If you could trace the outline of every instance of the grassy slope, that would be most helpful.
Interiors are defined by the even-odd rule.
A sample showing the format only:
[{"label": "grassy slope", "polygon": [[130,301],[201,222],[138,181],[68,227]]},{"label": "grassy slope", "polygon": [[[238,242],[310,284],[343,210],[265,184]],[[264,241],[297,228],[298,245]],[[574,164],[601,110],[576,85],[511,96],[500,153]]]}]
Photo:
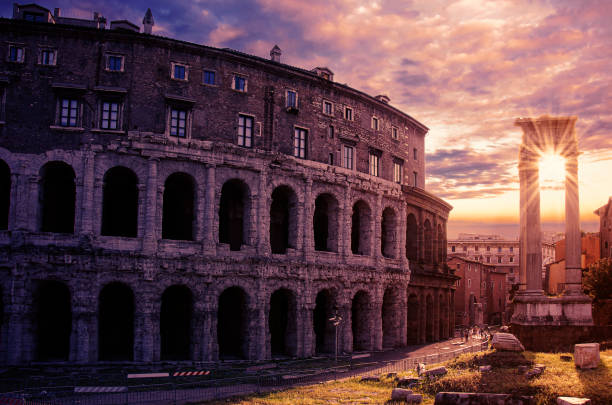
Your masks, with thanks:
[{"label": "grassy slope", "polygon": [[[537,353],[527,352],[521,354],[490,351],[482,353],[463,355],[447,363],[448,375],[436,380],[426,382],[413,390],[424,395],[424,404],[432,404],[436,392],[447,391],[509,393],[519,395],[534,395],[538,404],[555,404],[557,396],[570,396],[591,398],[593,405],[612,405],[612,387],[607,384],[612,381],[612,350],[601,352],[601,365],[595,370],[579,370],[574,367],[573,361],[568,362],[560,360],[560,354]],[[295,388],[270,394],[248,396],[239,399],[220,401],[214,404],[276,405],[284,404],[389,404],[390,392],[395,385],[392,379],[382,378],[380,383],[363,383],[355,379]],[[546,369],[542,376],[529,380],[516,372],[519,365],[532,365],[538,363],[546,365]],[[488,373],[479,373],[478,366],[488,364],[493,365],[493,371]],[[414,373],[400,373],[400,375],[409,375]]]}]

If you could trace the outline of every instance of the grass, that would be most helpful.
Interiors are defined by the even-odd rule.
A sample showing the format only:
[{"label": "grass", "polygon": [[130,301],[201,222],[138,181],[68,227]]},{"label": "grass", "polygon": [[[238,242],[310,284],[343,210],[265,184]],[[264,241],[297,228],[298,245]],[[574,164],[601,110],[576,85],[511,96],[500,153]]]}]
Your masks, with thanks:
[{"label": "grass", "polygon": [[[449,372],[446,376],[433,380],[424,382],[412,390],[423,395],[423,404],[432,405],[436,393],[443,391],[506,393],[518,396],[528,395],[534,397],[537,404],[555,404],[558,396],[590,397],[593,405],[605,405],[612,404],[612,387],[607,384],[612,381],[612,349],[600,352],[601,362],[597,369],[589,370],[582,370],[575,368],[573,361],[562,361],[560,355],[569,353],[536,353],[532,352],[516,353],[490,351],[473,354],[465,354],[444,364]],[[362,382],[356,378],[294,388],[282,391],[205,403],[212,405],[228,404],[259,405],[302,404],[306,405],[323,404],[327,405],[342,404],[393,404],[389,401],[391,391],[396,385],[392,378],[381,378],[381,382]],[[516,371],[519,365],[531,366],[540,363],[547,367],[542,375],[530,380]],[[478,372],[479,365],[492,365],[493,371],[486,373]],[[399,373],[400,376],[415,375],[411,372]]]}]

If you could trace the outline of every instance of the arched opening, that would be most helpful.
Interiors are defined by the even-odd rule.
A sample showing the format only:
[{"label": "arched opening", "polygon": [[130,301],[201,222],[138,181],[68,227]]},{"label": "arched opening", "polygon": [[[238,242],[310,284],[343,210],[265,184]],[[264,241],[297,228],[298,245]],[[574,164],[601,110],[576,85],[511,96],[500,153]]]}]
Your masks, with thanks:
[{"label": "arched opening", "polygon": [[239,287],[230,287],[223,291],[219,297],[217,319],[217,336],[219,351],[219,357],[222,359],[248,359],[248,339],[249,333],[248,310],[248,301],[246,293]]},{"label": "arched opening", "polygon": [[389,258],[393,258],[397,255],[395,253],[396,238],[395,234],[396,226],[396,217],[395,213],[393,209],[388,207],[383,210],[381,225],[381,252],[383,256]]},{"label": "arched opening", "polygon": [[137,177],[133,171],[124,167],[119,166],[109,169],[104,175],[103,196],[102,225],[101,234],[107,236],[137,237],[138,209],[138,181]]},{"label": "arched opening", "polygon": [[431,224],[429,220],[425,220],[424,225],[424,250],[425,262],[429,264],[433,264],[433,235],[432,228]]},{"label": "arched opening", "polygon": [[189,175],[184,173],[173,173],[167,179],[164,186],[163,203],[162,238],[176,240],[193,240],[194,216],[194,200],[195,198],[193,178]]},{"label": "arched opening", "polygon": [[314,234],[315,250],[322,251],[337,251],[338,215],[338,204],[336,199],[330,194],[320,194],[315,201],[315,207],[313,219],[313,228]]},{"label": "arched opening", "polygon": [[272,202],[270,208],[270,243],[272,253],[281,254],[285,254],[288,248],[295,248],[296,244],[297,226],[297,197],[291,188],[287,186],[280,186],[275,188],[272,194]]},{"label": "arched opening", "polygon": [[113,282],[108,284],[101,290],[99,298],[98,328],[99,346],[99,360],[122,361],[128,361],[133,360],[134,326],[134,296],[131,288],[123,283],[117,282]]},{"label": "arched opening", "polygon": [[35,293],[34,299],[36,348],[36,358],[40,361],[63,361],[68,360],[70,348],[70,337],[72,326],[71,296],[68,287],[63,282],[47,280],[40,282]]},{"label": "arched opening", "polygon": [[228,181],[223,185],[220,198],[219,219],[219,242],[229,244],[232,251],[239,251],[241,246],[245,244],[246,236],[248,232],[246,219],[248,218],[248,198],[249,194],[247,186],[240,180],[234,179]]},{"label": "arched opening", "polygon": [[371,214],[371,211],[368,205],[362,200],[360,200],[353,205],[351,229],[351,250],[353,254],[360,255],[369,255],[370,253]]},{"label": "arched opening", "polygon": [[76,195],[75,174],[71,166],[62,162],[49,162],[42,167],[40,171],[41,180],[39,193],[40,211],[40,231],[45,232],[68,233],[74,233],[75,201]]},{"label": "arched opening", "polygon": [[352,301],[351,318],[352,322],[353,344],[353,351],[358,351],[371,350],[371,338],[370,333],[371,329],[370,320],[370,300],[368,294],[364,291],[358,291],[355,295]]},{"label": "arched opening", "polygon": [[[438,224],[437,231],[437,259],[438,263],[444,263],[444,254],[446,245],[445,241],[444,234],[441,224]],[[482,260],[482,255],[481,257],[481,262]]]},{"label": "arched opening", "polygon": [[399,346],[401,342],[400,337],[401,312],[400,309],[400,295],[398,289],[387,288],[384,293],[381,315],[382,319],[383,339],[382,343],[384,348],[393,348]]},{"label": "arched opening", "polygon": [[11,189],[11,177],[10,168],[4,161],[0,160],[0,230],[8,229],[8,222],[10,205]]},{"label": "arched opening", "polygon": [[330,353],[334,352],[335,346],[335,334],[334,327],[329,319],[333,317],[336,305],[335,299],[330,290],[325,289],[318,292],[316,299],[316,303],[313,315],[313,325],[315,336],[316,345],[315,349],[317,353]]},{"label": "arched opening", "polygon": [[274,355],[284,355],[295,356],[297,353],[297,318],[296,320],[297,312],[295,295],[292,291],[285,289],[278,289],[272,295],[270,301],[269,324],[268,324],[270,335],[271,353]]},{"label": "arched opening", "polygon": [[190,289],[183,285],[175,285],[166,289],[162,295],[160,319],[161,355],[161,360],[190,360],[192,328],[191,326],[192,318],[192,294]]},{"label": "arched opening", "polygon": [[428,295],[426,299],[426,315],[427,313],[426,320],[426,342],[434,342],[434,305],[432,296]]},{"label": "arched opening", "polygon": [[407,216],[406,233],[406,256],[409,260],[413,262],[417,261],[418,257],[418,246],[417,242],[418,238],[418,230],[416,218],[412,213]]},{"label": "arched opening", "polygon": [[408,299],[407,312],[407,338],[408,344],[419,344],[419,303],[418,298],[415,294],[411,294]]}]

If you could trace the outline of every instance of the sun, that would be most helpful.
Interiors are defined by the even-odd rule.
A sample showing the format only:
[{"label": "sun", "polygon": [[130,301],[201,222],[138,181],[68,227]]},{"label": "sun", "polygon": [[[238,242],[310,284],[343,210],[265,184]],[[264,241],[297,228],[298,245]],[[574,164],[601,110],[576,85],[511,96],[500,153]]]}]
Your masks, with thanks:
[{"label": "sun", "polygon": [[565,158],[557,154],[548,153],[542,155],[539,164],[540,188],[557,188],[564,185],[566,169],[565,168]]}]

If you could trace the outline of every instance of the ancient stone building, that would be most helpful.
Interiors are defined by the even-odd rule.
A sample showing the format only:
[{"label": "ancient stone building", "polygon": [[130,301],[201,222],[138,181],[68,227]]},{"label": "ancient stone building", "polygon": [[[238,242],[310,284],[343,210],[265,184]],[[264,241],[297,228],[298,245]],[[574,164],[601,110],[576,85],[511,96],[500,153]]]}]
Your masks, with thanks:
[{"label": "ancient stone building", "polygon": [[424,190],[424,125],[390,105],[387,96],[372,97],[335,81],[328,67],[307,71],[280,63],[281,51],[276,46],[268,59],[151,35],[152,14],[145,16],[145,34],[127,20],[109,23],[97,13],[91,21],[64,18],[39,6],[15,6],[14,19],[0,19],[0,188],[0,363],[10,364],[63,360],[74,362],[187,360],[210,361],[227,358],[264,359],[279,355],[302,357],[334,351],[334,327],[328,319],[337,312],[343,319],[338,329],[340,352],[376,350],[443,339],[453,331],[454,276],[446,266],[446,222],[451,206]]},{"label": "ancient stone building", "polygon": [[610,197],[607,203],[593,212],[600,217],[599,238],[600,236],[600,254],[601,258],[612,258],[612,197]]}]

